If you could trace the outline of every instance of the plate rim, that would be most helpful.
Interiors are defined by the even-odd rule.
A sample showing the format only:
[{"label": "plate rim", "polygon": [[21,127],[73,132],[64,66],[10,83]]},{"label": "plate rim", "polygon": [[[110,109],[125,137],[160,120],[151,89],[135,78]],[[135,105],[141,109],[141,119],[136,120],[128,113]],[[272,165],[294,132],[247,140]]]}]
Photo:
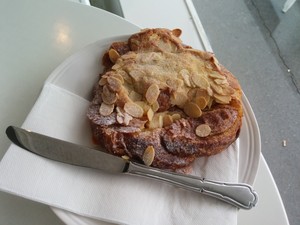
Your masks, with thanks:
[{"label": "plate rim", "polygon": [[[246,96],[243,91],[242,96],[242,102],[244,110],[243,123],[240,136],[240,149],[243,143],[241,142],[245,140],[249,143],[248,148],[242,148],[244,153],[248,153],[248,155],[241,160],[242,155],[240,150],[239,155],[239,164],[247,165],[245,171],[240,171],[240,166],[238,170],[238,182],[246,183],[252,185],[254,183],[258,170],[259,163],[260,159],[261,149],[261,140],[260,133],[257,121],[255,115],[249,102]],[[48,77],[45,82],[45,84],[50,84],[62,75],[59,73],[66,68],[70,62],[71,62],[82,54],[97,46],[106,44],[108,45],[115,41],[120,41],[124,40],[131,35],[116,35],[110,37],[104,38],[87,45],[68,57],[54,69],[52,73]],[[91,218],[85,217],[78,214],[67,211],[56,207],[50,206],[50,209],[63,221],[68,224],[74,224],[74,220],[79,225],[95,224],[104,225],[109,225],[113,224]],[[245,130],[247,126],[249,130]]]},{"label": "plate rim", "polygon": [[[249,169],[245,171],[242,177],[240,166],[239,167],[238,181],[252,185],[254,184],[255,179],[257,175],[259,163],[260,163],[261,145],[261,139],[259,127],[254,113],[250,104],[246,96],[243,91],[242,96],[242,100],[244,115],[243,117],[245,124],[242,125],[242,128],[240,137],[241,142],[242,136],[243,134],[242,132],[244,132],[248,139],[249,145],[246,146],[249,148],[243,148],[242,144],[240,141],[240,151],[248,152],[249,153],[248,157],[253,160],[249,161],[246,162],[251,162],[252,166],[249,168],[255,168],[255,170]],[[247,125],[250,129],[246,130],[251,133],[245,133],[245,131]],[[239,165],[242,163],[241,158],[241,154],[239,157]],[[245,164],[245,160],[243,163]]]}]

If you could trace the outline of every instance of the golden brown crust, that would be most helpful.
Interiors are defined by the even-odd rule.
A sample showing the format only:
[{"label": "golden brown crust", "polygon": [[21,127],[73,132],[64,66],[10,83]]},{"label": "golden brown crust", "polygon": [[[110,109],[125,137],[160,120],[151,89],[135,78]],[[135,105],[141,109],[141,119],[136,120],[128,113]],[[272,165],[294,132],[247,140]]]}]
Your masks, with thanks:
[{"label": "golden brown crust", "polygon": [[155,150],[150,157],[153,161],[151,166],[175,170],[189,166],[197,157],[216,154],[224,150],[235,141],[239,134],[243,113],[241,101],[242,92],[238,81],[225,67],[219,64],[213,53],[196,50],[181,43],[179,36],[182,32],[178,29],[173,30],[161,29],[146,29],[130,37],[127,42],[119,42],[113,43],[103,58],[105,69],[94,91],[94,98],[88,111],[87,115],[91,123],[94,138],[97,143],[105,146],[110,153],[121,156],[125,155],[133,160],[142,161],[145,149]]}]

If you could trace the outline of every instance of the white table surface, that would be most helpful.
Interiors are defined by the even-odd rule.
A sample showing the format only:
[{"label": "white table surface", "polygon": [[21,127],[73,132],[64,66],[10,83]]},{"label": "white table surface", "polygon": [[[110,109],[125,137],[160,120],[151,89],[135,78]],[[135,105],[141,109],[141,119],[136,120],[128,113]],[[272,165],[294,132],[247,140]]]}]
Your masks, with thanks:
[{"label": "white table surface", "polygon": [[[115,35],[126,34],[138,31],[138,27],[116,16],[95,8],[63,0],[40,1],[36,0],[28,0],[24,1],[0,1],[0,8],[0,132],[0,159],[3,157],[10,143],[3,132],[8,125],[21,125],[29,112],[39,94],[44,81],[53,70],[67,57],[86,45],[102,38]],[[238,224],[248,225],[255,224],[287,225],[289,224],[283,204],[275,183],[266,163],[262,155],[256,180],[254,186],[260,197],[258,205],[250,211],[243,211],[239,212]],[[5,193],[0,192],[0,224],[63,224],[48,206]],[[149,20],[137,20],[130,11],[130,6],[122,1],[125,18],[140,26],[150,26]],[[158,27],[167,26],[164,20],[159,20],[154,23]],[[156,10],[156,15],[164,15],[163,8]],[[135,7],[146,7],[143,0],[143,6],[139,5],[139,1],[135,1]],[[173,21],[178,20],[178,15]],[[192,41],[197,45],[197,40]],[[191,20],[186,18],[186,22]]]}]

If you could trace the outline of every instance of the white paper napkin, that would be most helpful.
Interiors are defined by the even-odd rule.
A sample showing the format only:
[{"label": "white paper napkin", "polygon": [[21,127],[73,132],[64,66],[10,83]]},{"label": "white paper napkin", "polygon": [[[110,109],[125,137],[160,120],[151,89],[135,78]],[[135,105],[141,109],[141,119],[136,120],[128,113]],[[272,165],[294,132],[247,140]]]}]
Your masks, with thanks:
[{"label": "white paper napkin", "polygon": [[[234,207],[215,199],[180,189],[164,183],[132,176],[119,174],[109,174],[97,170],[73,166],[46,159],[27,152],[12,144],[0,163],[0,190],[7,192],[81,215],[118,224],[143,225],[154,224],[172,225],[176,224],[229,225],[237,224],[237,211]],[[24,128],[58,138],[85,145],[92,145],[90,128],[85,114],[89,104],[87,100],[51,83],[47,83],[36,103],[23,125]],[[238,172],[238,153],[239,145],[238,141],[227,150],[218,155],[200,159],[195,162],[193,168],[196,175],[212,179],[233,182],[237,182]]]}]

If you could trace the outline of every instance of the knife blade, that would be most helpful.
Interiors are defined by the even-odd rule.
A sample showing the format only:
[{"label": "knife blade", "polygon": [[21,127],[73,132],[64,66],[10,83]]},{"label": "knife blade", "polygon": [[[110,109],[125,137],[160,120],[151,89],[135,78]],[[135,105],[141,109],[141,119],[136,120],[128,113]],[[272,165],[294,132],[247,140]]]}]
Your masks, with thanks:
[{"label": "knife blade", "polygon": [[79,166],[102,170],[111,173],[121,173],[143,177],[165,182],[187,190],[192,191],[214,197],[232,205],[238,208],[246,209],[250,209],[255,206],[258,200],[258,196],[257,194],[250,185],[241,183],[228,183],[215,181],[202,178],[195,176],[180,174],[146,166],[138,163],[126,160],[120,157],[114,156],[103,151],[65,141],[10,125],[6,130],[6,134],[11,141],[18,146],[28,151],[43,157],[60,162],[70,164],[75,166]]}]

